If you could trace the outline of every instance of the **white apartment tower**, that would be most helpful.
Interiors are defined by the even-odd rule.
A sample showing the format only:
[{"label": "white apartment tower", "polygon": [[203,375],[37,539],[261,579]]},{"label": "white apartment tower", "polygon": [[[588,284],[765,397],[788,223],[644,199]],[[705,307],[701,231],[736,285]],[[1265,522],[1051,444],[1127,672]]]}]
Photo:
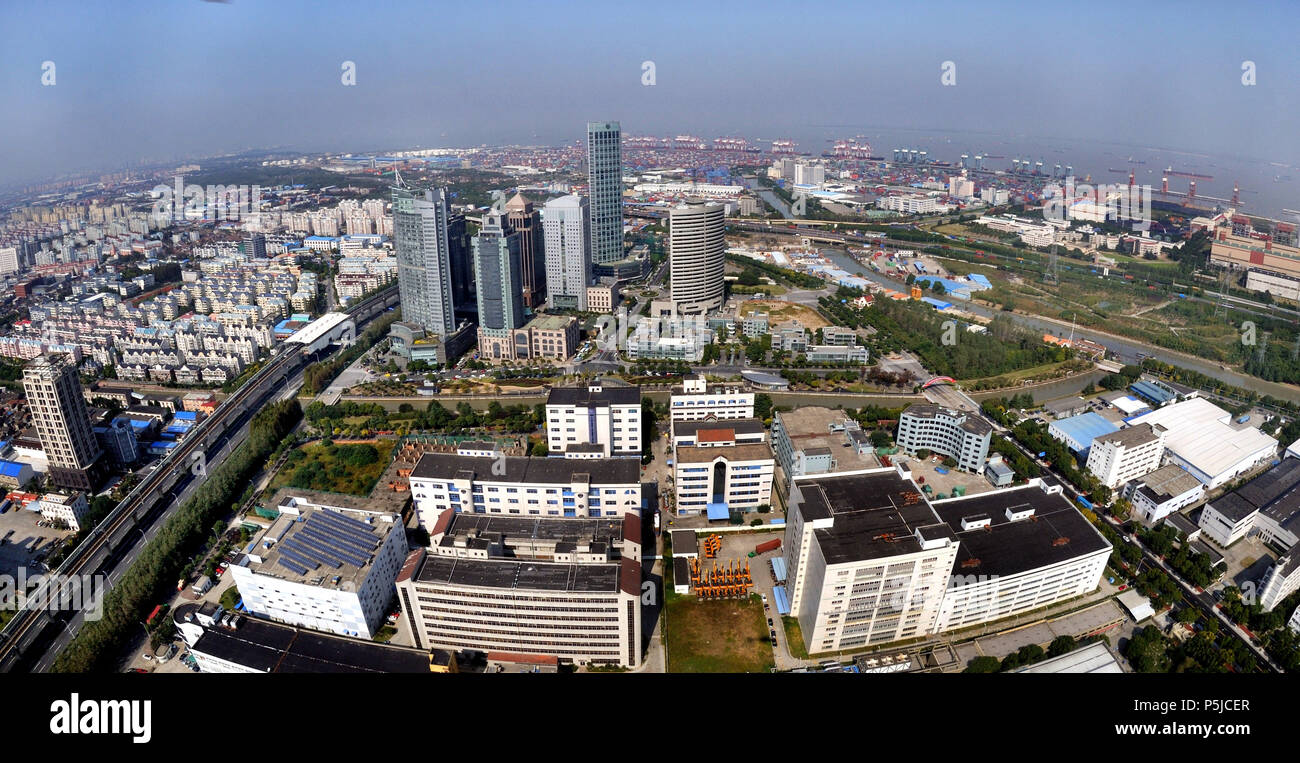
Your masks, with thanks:
[{"label": "white apartment tower", "polygon": [[48,461],[50,478],[59,486],[83,490],[93,489],[95,480],[94,466],[102,453],[93,432],[76,367],[66,354],[37,357],[24,371],[24,388],[31,415]]},{"label": "white apartment tower", "polygon": [[690,201],[669,210],[669,250],[671,299],[675,309],[682,314],[700,314],[720,309],[724,301],[725,231],[724,206],[713,202]]}]

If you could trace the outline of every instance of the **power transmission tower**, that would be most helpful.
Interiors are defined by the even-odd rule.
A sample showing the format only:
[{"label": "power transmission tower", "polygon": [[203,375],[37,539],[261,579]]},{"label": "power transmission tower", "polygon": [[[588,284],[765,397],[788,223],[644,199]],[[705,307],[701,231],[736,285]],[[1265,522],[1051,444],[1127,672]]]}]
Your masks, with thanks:
[{"label": "power transmission tower", "polygon": [[1055,285],[1059,285],[1059,280],[1057,270],[1057,246],[1055,242],[1052,245],[1051,252],[1049,256],[1048,263],[1043,275],[1043,282]]}]

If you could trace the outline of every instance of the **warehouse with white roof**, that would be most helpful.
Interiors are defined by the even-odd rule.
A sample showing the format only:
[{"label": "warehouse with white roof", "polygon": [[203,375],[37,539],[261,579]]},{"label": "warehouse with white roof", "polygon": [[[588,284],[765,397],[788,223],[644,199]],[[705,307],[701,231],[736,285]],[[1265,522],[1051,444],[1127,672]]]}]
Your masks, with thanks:
[{"label": "warehouse with white roof", "polygon": [[1165,445],[1168,460],[1181,466],[1210,490],[1232,480],[1276,455],[1278,442],[1253,426],[1233,427],[1231,413],[1202,398],[1195,397],[1160,408],[1131,420],[1134,425],[1146,423],[1166,428]]}]

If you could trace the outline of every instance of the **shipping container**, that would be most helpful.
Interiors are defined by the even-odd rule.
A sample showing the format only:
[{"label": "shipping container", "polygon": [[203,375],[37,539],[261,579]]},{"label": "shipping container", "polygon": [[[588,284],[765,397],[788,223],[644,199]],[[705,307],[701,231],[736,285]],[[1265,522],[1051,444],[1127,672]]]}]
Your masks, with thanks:
[{"label": "shipping container", "polygon": [[755,553],[760,554],[780,548],[782,542],[780,538],[775,538],[768,541],[756,545],[755,549]]}]

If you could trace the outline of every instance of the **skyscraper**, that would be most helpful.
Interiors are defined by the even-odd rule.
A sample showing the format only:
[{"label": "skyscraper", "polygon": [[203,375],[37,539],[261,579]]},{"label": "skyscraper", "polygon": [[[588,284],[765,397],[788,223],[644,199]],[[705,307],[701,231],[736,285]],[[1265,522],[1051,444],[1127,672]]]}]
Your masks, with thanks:
[{"label": "skyscraper", "polygon": [[721,308],[724,302],[725,230],[723,206],[716,203],[691,200],[669,210],[669,259],[671,299],[676,310],[683,314],[700,314]]},{"label": "skyscraper", "polygon": [[521,280],[523,303],[526,307],[536,308],[546,300],[546,280],[542,231],[539,212],[535,209],[532,202],[518,193],[506,204],[507,218],[511,230],[520,234],[520,263],[522,276]]},{"label": "skyscraper", "polygon": [[465,215],[449,211],[447,228],[449,259],[451,270],[451,283],[453,303],[457,311],[472,312],[475,308],[475,278]]},{"label": "skyscraper", "polygon": [[591,255],[593,263],[600,264],[623,259],[622,173],[621,158],[621,129],[618,122],[590,122],[587,126],[588,169],[589,179]]},{"label": "skyscraper", "polygon": [[495,359],[513,359],[516,355],[512,345],[514,330],[523,325],[523,303],[521,289],[520,241],[521,234],[509,230],[501,215],[490,213],[485,216],[481,232],[472,240],[476,274],[480,357]]},{"label": "skyscraper", "polygon": [[456,330],[453,293],[452,246],[449,230],[449,212],[445,190],[440,188],[428,189],[421,194],[405,188],[393,188],[394,242],[398,265],[399,289],[404,321],[418,325],[431,335],[445,336]]},{"label": "skyscraper", "polygon": [[548,301],[552,308],[587,311],[586,288],[590,282],[591,263],[590,207],[586,198],[571,194],[547,202],[543,208],[543,229],[546,266]]},{"label": "skyscraper", "polygon": [[50,478],[60,487],[87,490],[93,489],[97,480],[97,465],[101,452],[91,426],[76,367],[67,355],[56,355],[36,357],[24,370],[23,379],[25,392],[33,422],[48,460]]}]

